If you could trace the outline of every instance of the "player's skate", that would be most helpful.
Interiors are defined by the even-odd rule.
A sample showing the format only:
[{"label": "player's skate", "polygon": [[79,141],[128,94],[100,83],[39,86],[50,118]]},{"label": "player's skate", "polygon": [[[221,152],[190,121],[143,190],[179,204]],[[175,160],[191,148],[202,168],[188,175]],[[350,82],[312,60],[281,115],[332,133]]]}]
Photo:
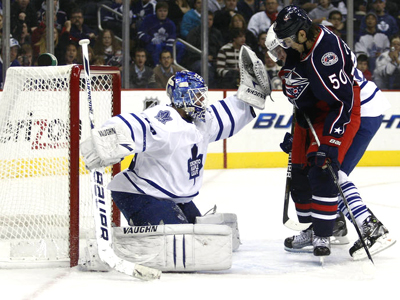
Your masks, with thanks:
[{"label": "player's skate", "polygon": [[301,231],[299,235],[297,235],[290,237],[286,238],[284,242],[284,249],[289,252],[304,253],[312,253],[313,249],[312,243],[313,237],[313,232],[312,227],[311,225],[308,229]]},{"label": "player's skate", "polygon": [[333,233],[330,241],[332,245],[341,245],[348,244],[349,240],[347,236],[348,230],[347,231],[346,220],[344,214],[340,211],[339,214],[336,219],[335,224],[333,229]]},{"label": "player's skate", "polygon": [[[393,245],[396,241],[388,236],[389,231],[387,229],[375,216],[371,215],[363,222],[361,230],[362,232],[362,236],[366,245],[369,249],[370,254],[373,255],[382,251]],[[363,247],[361,240],[359,238],[355,243],[349,250],[350,255],[352,256],[354,260],[358,260],[367,257],[367,255]]]},{"label": "player's skate", "polygon": [[312,243],[313,247],[314,247],[313,252],[314,256],[329,256],[331,252],[330,249],[330,237],[322,237],[316,236],[314,235]]}]

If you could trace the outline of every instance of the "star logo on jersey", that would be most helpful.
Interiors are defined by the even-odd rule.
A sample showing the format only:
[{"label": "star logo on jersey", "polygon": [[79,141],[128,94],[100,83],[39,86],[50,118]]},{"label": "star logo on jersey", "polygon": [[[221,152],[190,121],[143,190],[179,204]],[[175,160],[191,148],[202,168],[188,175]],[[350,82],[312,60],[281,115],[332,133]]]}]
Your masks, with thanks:
[{"label": "star logo on jersey", "polygon": [[299,99],[301,95],[308,86],[309,82],[307,78],[303,78],[298,74],[292,70],[292,71],[288,73],[285,77],[285,81],[286,93],[290,100],[295,101]]},{"label": "star logo on jersey", "polygon": [[339,134],[343,133],[342,132],[342,129],[340,128],[334,128],[334,133]]},{"label": "star logo on jersey", "polygon": [[173,120],[171,116],[170,117],[170,112],[167,110],[164,111],[160,110],[155,117],[155,119],[156,119],[162,123],[162,124],[166,124],[166,122],[171,121]]},{"label": "star logo on jersey", "polygon": [[199,176],[200,172],[203,167],[202,158],[203,160],[203,154],[199,154],[198,156],[198,148],[196,144],[192,147],[191,152],[191,157],[188,161],[188,167],[189,179],[193,179],[195,185],[195,178]]}]

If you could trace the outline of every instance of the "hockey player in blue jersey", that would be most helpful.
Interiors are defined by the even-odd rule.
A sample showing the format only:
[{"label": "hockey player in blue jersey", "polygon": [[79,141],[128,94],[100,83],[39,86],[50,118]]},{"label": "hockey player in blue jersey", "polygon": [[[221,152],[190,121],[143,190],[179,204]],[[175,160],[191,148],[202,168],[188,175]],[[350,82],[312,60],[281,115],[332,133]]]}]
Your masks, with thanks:
[{"label": "hockey player in blue jersey", "polygon": [[[284,93],[296,108],[296,123],[293,140],[292,163],[293,168],[291,193],[296,206],[299,221],[303,223],[312,223],[312,227],[299,238],[312,241],[314,255],[319,256],[330,255],[330,240],[335,222],[338,202],[338,189],[325,165],[329,163],[337,175],[341,163],[360,125],[360,90],[353,77],[355,67],[350,50],[344,42],[324,27],[313,24],[305,11],[292,5],[281,10],[273,27],[280,45],[286,49],[287,57],[281,72]],[[296,238],[287,238],[284,245],[289,249]],[[317,138],[309,127],[306,118],[310,119]]]},{"label": "hockey player in blue jersey", "polygon": [[240,53],[242,64],[241,72],[242,78],[238,93],[207,107],[207,87],[202,77],[193,72],[187,71],[178,72],[170,78],[166,88],[168,96],[171,101],[171,105],[158,105],[139,113],[124,113],[110,119],[88,139],[81,144],[81,149],[87,169],[107,166],[116,163],[129,154],[135,154],[129,168],[116,175],[108,187],[112,192],[113,199],[130,225],[141,226],[152,224],[175,224],[194,223],[195,218],[201,214],[192,200],[198,195],[202,183],[204,168],[209,143],[227,138],[237,133],[255,117],[253,106],[262,109],[266,98],[270,93],[267,75],[262,63],[250,49],[244,48]]},{"label": "hockey player in blue jersey", "polygon": [[[361,125],[354,138],[352,144],[346,154],[341,164],[339,172],[339,182],[349,203],[352,212],[359,227],[363,233],[363,237],[372,255],[381,251],[392,245],[395,241],[388,237],[388,231],[363,202],[356,187],[348,178],[348,177],[363,155],[367,148],[371,140],[379,128],[383,118],[382,114],[390,105],[379,89],[373,82],[367,81],[359,70],[355,68],[354,79],[358,84],[361,90],[360,96],[361,102]],[[308,228],[299,235],[286,239],[285,244],[286,251],[301,252],[308,252],[312,242],[312,228]],[[275,38],[275,33],[272,27],[268,34],[266,44],[270,55],[275,61],[279,60],[286,61],[286,52],[280,47]],[[337,216],[334,234],[337,241],[342,241],[343,237],[347,232],[345,221],[342,216]],[[350,249],[350,255],[356,259],[366,257],[366,253],[362,248],[362,244],[359,239]],[[287,134],[284,141],[281,145],[282,149],[286,152],[291,151],[292,147],[291,136]],[[339,209],[350,219],[346,208],[341,197],[339,197]],[[299,212],[301,216],[301,209]]]}]

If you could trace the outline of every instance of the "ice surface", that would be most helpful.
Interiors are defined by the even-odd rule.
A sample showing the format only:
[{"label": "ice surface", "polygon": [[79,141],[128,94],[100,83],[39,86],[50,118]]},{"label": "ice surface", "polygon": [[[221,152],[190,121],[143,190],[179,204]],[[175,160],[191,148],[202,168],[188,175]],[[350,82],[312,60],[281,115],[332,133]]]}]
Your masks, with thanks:
[{"label": "ice surface", "polygon": [[[374,256],[375,267],[371,267],[368,260],[352,261],[347,251],[351,245],[333,246],[331,257],[326,257],[322,266],[319,259],[309,254],[298,254],[288,253],[283,250],[283,239],[296,233],[282,226],[282,214],[286,169],[272,169],[205,170],[204,185],[195,202],[204,213],[216,203],[219,212],[237,213],[242,243],[238,251],[233,254],[233,265],[231,269],[223,272],[197,273],[163,273],[160,280],[149,282],[143,282],[116,272],[99,273],[82,272],[75,268],[69,269],[0,270],[0,283],[1,299],[30,299],[72,300],[89,299],[163,299],[203,299],[212,300],[245,299],[313,299],[318,300],[341,299],[369,299],[380,298],[399,299],[400,269],[399,242],[392,247]],[[400,237],[399,217],[400,213],[400,167],[361,167],[356,169],[350,177],[359,189],[365,202],[390,231],[391,236],[399,241]],[[348,222],[349,236],[352,244],[358,237],[352,225]],[[294,209],[291,203],[290,214],[294,218]]]}]

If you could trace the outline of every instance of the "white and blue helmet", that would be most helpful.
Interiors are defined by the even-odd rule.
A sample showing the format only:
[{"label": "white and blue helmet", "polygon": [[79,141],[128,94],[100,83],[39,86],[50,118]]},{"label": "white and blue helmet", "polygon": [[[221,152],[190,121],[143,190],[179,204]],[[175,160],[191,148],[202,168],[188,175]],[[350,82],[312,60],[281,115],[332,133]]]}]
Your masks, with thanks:
[{"label": "white and blue helmet", "polygon": [[176,73],[169,80],[166,87],[166,91],[173,105],[177,108],[183,109],[187,115],[194,119],[205,121],[205,113],[208,99],[207,96],[208,88],[201,76],[194,72],[184,70]]}]

